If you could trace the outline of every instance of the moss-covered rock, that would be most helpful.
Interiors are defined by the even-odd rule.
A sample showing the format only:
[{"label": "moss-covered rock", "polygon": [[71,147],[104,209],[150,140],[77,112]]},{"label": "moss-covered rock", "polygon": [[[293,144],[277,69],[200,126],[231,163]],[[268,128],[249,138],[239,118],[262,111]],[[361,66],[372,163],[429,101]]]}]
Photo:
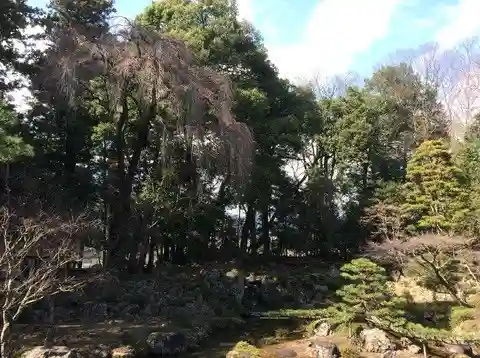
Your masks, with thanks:
[{"label": "moss-covered rock", "polygon": [[256,347],[244,341],[239,341],[231,351],[227,353],[226,358],[262,358],[262,351]]}]

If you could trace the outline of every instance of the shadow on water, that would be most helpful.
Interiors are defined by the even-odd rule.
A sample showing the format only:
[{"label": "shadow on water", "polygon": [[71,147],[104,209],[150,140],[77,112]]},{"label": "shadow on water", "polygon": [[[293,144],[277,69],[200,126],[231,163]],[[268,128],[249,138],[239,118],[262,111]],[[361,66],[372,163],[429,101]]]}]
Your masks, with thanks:
[{"label": "shadow on water", "polygon": [[[302,322],[297,320],[287,319],[264,319],[256,318],[250,320],[242,327],[218,332],[211,337],[197,350],[181,355],[182,358],[224,358],[229,351],[234,347],[237,342],[242,341],[247,341],[255,346],[262,347],[265,343],[265,339],[276,337],[277,339],[276,343],[283,341],[297,339],[301,337],[301,333],[299,329]],[[286,334],[279,337],[279,329]]]}]

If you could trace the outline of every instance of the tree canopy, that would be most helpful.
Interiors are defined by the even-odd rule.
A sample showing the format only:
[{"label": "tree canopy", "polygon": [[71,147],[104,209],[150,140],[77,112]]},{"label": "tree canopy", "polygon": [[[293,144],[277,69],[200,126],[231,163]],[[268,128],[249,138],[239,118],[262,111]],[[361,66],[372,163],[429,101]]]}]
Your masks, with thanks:
[{"label": "tree canopy", "polygon": [[[473,125],[461,150],[455,153],[449,134],[448,110],[439,99],[438,87],[406,63],[383,65],[362,83],[330,96],[328,92],[297,85],[281,77],[270,59],[259,32],[250,24],[239,20],[235,2],[227,0],[165,0],[148,5],[132,22],[115,16],[114,3],[104,0],[84,2],[52,0],[45,13],[29,7],[22,1],[7,1],[0,9],[0,61],[11,71],[20,71],[31,80],[32,108],[25,114],[16,113],[5,95],[10,88],[3,86],[0,108],[0,153],[4,170],[9,170],[2,201],[22,208],[25,196],[36,198],[43,210],[86,213],[101,223],[86,243],[104,252],[104,264],[123,270],[149,270],[158,261],[184,262],[258,256],[313,255],[334,259],[350,257],[372,240],[436,231],[475,234],[480,178],[478,171],[478,132]],[[40,19],[44,27],[40,37],[48,44],[45,52],[35,54],[32,68],[25,72],[25,59],[16,52],[14,45],[29,24]],[[1,80],[7,84],[6,72],[1,73]]]}]

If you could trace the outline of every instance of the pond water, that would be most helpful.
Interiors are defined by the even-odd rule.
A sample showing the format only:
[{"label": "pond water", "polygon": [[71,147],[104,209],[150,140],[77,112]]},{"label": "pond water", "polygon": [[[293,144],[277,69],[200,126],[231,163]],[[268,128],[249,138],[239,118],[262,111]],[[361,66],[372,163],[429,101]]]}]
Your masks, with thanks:
[{"label": "pond water", "polygon": [[279,343],[281,341],[292,340],[300,338],[302,334],[300,330],[301,322],[296,320],[284,319],[263,319],[257,318],[248,320],[246,324],[240,328],[222,331],[218,332],[208,339],[202,347],[194,351],[181,355],[182,358],[225,358],[226,354],[233,348],[238,341],[247,341],[259,347],[265,344],[265,340],[274,337],[278,339],[275,343]]}]

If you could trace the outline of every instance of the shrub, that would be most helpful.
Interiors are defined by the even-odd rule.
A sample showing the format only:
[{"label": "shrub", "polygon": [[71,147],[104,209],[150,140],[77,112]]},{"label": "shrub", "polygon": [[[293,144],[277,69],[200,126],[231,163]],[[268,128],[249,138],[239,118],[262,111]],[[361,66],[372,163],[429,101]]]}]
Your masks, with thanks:
[{"label": "shrub", "polygon": [[240,353],[244,353],[248,354],[249,357],[254,358],[261,358],[261,350],[252,345],[247,342],[243,341],[239,341],[235,346],[233,350],[235,352]]}]

